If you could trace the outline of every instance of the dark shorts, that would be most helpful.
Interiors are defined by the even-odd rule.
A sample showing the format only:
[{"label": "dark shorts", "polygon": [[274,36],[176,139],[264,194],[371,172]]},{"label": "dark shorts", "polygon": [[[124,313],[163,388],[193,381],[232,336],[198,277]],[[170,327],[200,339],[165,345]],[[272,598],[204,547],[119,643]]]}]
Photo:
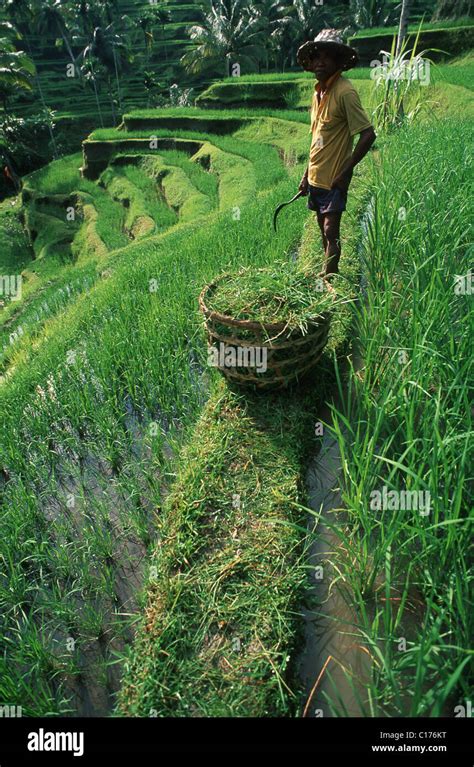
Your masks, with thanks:
[{"label": "dark shorts", "polygon": [[308,197],[308,208],[313,211],[317,211],[321,214],[343,212],[346,208],[347,194],[337,188],[330,190],[325,189],[308,185],[309,190]]}]

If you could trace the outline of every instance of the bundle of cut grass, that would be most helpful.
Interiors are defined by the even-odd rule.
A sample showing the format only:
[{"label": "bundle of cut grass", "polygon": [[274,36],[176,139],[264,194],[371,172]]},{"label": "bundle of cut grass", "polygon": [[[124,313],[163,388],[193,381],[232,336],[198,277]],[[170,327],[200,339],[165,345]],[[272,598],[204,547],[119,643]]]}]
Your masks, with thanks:
[{"label": "bundle of cut grass", "polygon": [[209,344],[209,364],[217,367],[231,381],[265,390],[285,387],[299,380],[316,365],[326,344],[331,314],[335,305],[335,292],[327,282],[301,270],[295,263],[276,262],[272,266],[260,269],[244,268],[233,274],[223,274],[204,288],[199,300],[205,321]]}]

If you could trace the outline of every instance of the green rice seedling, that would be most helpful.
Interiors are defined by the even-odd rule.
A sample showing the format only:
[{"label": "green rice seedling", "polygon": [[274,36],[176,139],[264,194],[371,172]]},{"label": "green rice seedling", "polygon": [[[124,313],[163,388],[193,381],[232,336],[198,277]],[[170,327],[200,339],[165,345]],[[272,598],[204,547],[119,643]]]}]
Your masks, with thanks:
[{"label": "green rice seedling", "polygon": [[160,157],[162,157],[167,165],[172,165],[177,166],[183,169],[191,182],[198,191],[210,198],[213,202],[213,207],[217,207],[218,188],[217,179],[213,174],[204,170],[200,164],[192,161],[185,155],[181,152],[174,150],[160,150]]},{"label": "green rice seedling", "polygon": [[159,157],[149,157],[141,160],[140,165],[147,175],[151,177],[163,196],[163,203],[176,220],[176,216],[183,221],[206,215],[211,212],[212,206],[210,198],[196,189],[183,168],[176,165],[168,166],[164,160]]},{"label": "green rice seedling", "polygon": [[0,328],[0,371],[4,374],[20,360],[31,351],[31,346],[35,339],[41,332],[48,319],[64,310],[68,303],[81,293],[89,290],[97,278],[96,269],[90,266],[81,269],[67,268],[61,272],[61,276],[28,297],[24,303],[19,303],[17,310],[4,318],[4,321]]},{"label": "green rice seedling", "polygon": [[[138,109],[124,115],[124,121],[126,122],[127,118],[159,120],[160,117],[175,117],[179,118],[184,117],[208,118],[221,120],[240,119],[249,121],[254,117],[278,118],[294,122],[306,122],[307,118],[298,111],[283,109],[217,109],[200,109],[196,107],[182,107],[178,108],[170,107],[166,107],[159,110],[153,109]],[[112,129],[96,129],[93,133],[94,138],[102,137],[109,134]],[[300,73],[298,79],[305,75]],[[236,78],[231,78],[233,83]]]}]

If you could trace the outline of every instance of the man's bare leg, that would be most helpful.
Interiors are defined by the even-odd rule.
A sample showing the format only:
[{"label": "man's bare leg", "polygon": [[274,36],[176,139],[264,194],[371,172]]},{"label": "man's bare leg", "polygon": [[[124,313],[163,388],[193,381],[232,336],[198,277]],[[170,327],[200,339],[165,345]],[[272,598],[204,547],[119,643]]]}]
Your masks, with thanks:
[{"label": "man's bare leg", "polygon": [[326,253],[327,247],[327,239],[324,232],[324,214],[322,214],[318,211],[317,210],[316,215],[317,220],[321,233],[324,253]]},{"label": "man's bare leg", "polygon": [[341,253],[340,236],[340,224],[342,213],[327,213],[322,215],[323,220],[322,231],[327,244],[325,250],[325,263],[323,273],[326,275],[338,273],[338,265]]}]

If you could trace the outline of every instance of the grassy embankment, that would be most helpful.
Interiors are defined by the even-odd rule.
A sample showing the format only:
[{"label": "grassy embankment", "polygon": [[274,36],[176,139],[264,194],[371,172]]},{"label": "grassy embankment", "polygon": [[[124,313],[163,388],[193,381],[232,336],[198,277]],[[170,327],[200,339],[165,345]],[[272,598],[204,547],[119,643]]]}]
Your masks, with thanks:
[{"label": "grassy embankment", "polygon": [[[433,22],[427,21],[423,21],[422,26],[422,30],[432,30],[470,26],[474,26],[474,19],[469,16],[465,16],[458,19],[443,20]],[[355,38],[359,37],[375,36],[387,34],[398,34],[398,26],[394,25],[395,26],[362,28],[355,33]],[[407,31],[411,33],[416,33],[421,23],[413,21],[408,24]]]},{"label": "grassy embankment", "polygon": [[[235,84],[236,78],[228,78],[212,85],[199,96],[198,104],[210,112],[212,108],[224,104],[223,111],[239,113],[239,105],[257,99],[267,102],[271,111],[272,104],[282,107],[285,101],[290,111],[306,110],[313,94],[314,77],[307,73],[298,73],[293,72],[282,74],[241,76]],[[428,85],[424,84],[420,86],[425,106],[421,115],[422,119],[431,120],[434,115],[441,118],[445,116],[447,107],[471,117],[474,117],[474,100],[470,92],[465,90],[472,91],[473,71],[472,54],[467,54],[452,62],[431,65],[428,75]],[[358,91],[364,106],[369,110],[374,109],[380,99],[371,79],[371,69],[367,67],[360,67],[349,71],[345,76],[352,81]],[[140,110],[140,114],[144,114],[147,110]]]}]

